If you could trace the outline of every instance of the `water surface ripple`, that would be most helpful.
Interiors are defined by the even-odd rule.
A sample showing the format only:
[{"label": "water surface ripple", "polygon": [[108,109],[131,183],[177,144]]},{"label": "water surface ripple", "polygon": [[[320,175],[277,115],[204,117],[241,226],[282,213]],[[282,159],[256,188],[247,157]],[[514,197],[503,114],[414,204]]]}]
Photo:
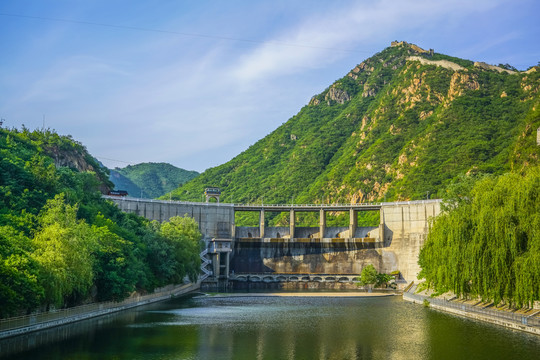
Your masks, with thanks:
[{"label": "water surface ripple", "polygon": [[[537,359],[540,352],[540,337],[510,330],[497,326],[460,318],[402,301],[400,297],[361,298],[275,297],[199,297],[181,298],[119,314],[112,318],[59,328],[67,335],[47,341],[32,349],[9,356],[14,359],[229,359],[489,359]],[[35,339],[27,339],[27,344],[36,343]],[[84,326],[84,331],[77,331],[77,326]],[[6,345],[0,344],[0,351],[6,349]]]}]

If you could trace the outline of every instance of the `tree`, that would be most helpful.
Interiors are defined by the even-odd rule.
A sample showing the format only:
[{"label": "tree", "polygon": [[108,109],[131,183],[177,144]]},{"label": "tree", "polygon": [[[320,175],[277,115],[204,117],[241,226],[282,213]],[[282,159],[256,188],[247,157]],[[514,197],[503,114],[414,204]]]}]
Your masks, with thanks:
[{"label": "tree", "polygon": [[98,189],[108,188],[107,172],[89,155],[84,147],[68,136],[62,136],[50,131],[9,130],[1,128],[0,133],[0,317],[33,310],[40,305],[71,306],[90,299],[90,289],[96,288],[98,300],[121,300],[136,290],[143,292],[152,290],[156,287],[180,281],[188,274],[194,280],[198,274],[198,243],[197,226],[183,226],[183,236],[172,236],[168,239],[160,233],[160,226],[153,227],[148,220],[133,214],[124,214],[112,203],[103,199]]},{"label": "tree", "polygon": [[515,67],[507,63],[503,64],[501,62],[498,66],[504,69],[510,70],[513,71],[518,71]]},{"label": "tree", "polygon": [[176,264],[175,249],[172,243],[159,233],[160,223],[154,220],[148,227],[142,238],[147,250],[146,261],[151,271],[153,276],[151,280],[151,284],[152,288],[156,287],[160,287],[174,282],[176,271]]},{"label": "tree", "polygon": [[393,276],[383,273],[378,273],[376,276],[376,280],[375,287],[382,287],[390,282],[393,278]]},{"label": "tree", "polygon": [[93,259],[91,255],[92,244],[87,240],[91,238],[88,225],[84,222],[76,219],[77,207],[66,204],[63,195],[58,195],[53,199],[48,201],[39,217],[40,230],[36,234],[32,242],[35,248],[32,258],[39,264],[40,272],[40,282],[45,291],[45,301],[56,306],[62,306],[68,298],[76,300],[87,295],[93,281]]},{"label": "tree", "polygon": [[191,281],[196,281],[200,270],[200,260],[199,253],[201,250],[201,245],[200,241],[202,236],[198,229],[198,224],[194,219],[187,216],[187,213],[184,217],[174,216],[167,222],[162,223],[160,227],[160,234],[169,241],[174,248],[174,253],[176,258],[174,282],[180,283],[187,274]]},{"label": "tree", "polygon": [[428,285],[432,286],[439,292],[453,291],[459,296],[478,296],[483,299],[494,301],[496,305],[502,301],[518,306],[529,305],[540,299],[540,220],[540,166],[531,166],[525,174],[509,173],[496,177],[485,177],[478,180],[471,189],[469,200],[449,207],[433,222],[426,241],[419,254],[420,278],[425,278]]},{"label": "tree", "polygon": [[31,311],[39,305],[43,296],[43,289],[38,282],[38,265],[29,255],[27,249],[30,240],[10,226],[0,226],[0,317],[12,315],[22,308]]},{"label": "tree", "polygon": [[377,276],[378,272],[372,264],[369,264],[362,269],[360,279],[360,283],[363,285],[370,285],[375,284],[377,280]]}]

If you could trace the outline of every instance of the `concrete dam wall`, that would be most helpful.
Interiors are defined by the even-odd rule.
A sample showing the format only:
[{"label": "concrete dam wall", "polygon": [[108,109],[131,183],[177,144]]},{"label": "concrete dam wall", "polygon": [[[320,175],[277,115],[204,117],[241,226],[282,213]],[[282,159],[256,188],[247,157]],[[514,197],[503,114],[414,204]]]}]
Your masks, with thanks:
[{"label": "concrete dam wall", "polygon": [[164,201],[148,199],[127,198],[123,198],[111,196],[103,196],[112,201],[124,212],[131,213],[147,218],[149,220],[155,220],[161,222],[168,221],[171,217],[178,216],[188,216],[193,218],[197,221],[204,240],[215,238],[231,238],[234,226],[234,208],[232,204],[199,203],[172,201]]},{"label": "concrete dam wall", "polygon": [[315,242],[311,243],[303,242],[250,242],[237,240],[231,260],[231,268],[238,273],[265,273],[269,272],[276,273],[299,274],[359,274],[364,266],[372,264],[377,268],[381,267],[379,255],[373,243],[339,242]]},{"label": "concrete dam wall", "polygon": [[[420,249],[426,239],[430,218],[440,214],[440,200],[432,200],[359,205],[241,205],[210,203],[197,203],[109,197],[123,211],[137,214],[151,220],[166,221],[171,217],[188,215],[197,221],[208,248],[206,256],[212,264],[212,277],[227,278],[232,274],[262,273],[287,274],[335,274],[350,275],[359,274],[365,265],[372,264],[378,271],[388,273],[399,270],[406,281],[415,280],[420,270],[417,262]],[[264,225],[264,211],[288,211],[291,215],[290,226],[268,227]],[[236,211],[260,211],[260,227],[235,227],[235,215]],[[295,213],[304,211],[320,212],[319,227],[295,227]],[[350,211],[350,225],[346,227],[326,227],[326,212],[337,211]],[[356,226],[356,213],[366,210],[378,210],[380,214],[380,225],[373,227]]]}]

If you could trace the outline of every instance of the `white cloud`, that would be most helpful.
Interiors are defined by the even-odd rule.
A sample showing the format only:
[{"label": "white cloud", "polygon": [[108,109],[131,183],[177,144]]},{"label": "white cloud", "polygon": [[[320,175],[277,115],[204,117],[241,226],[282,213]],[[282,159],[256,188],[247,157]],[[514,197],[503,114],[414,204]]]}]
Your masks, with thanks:
[{"label": "white cloud", "polygon": [[[46,113],[54,127],[61,133],[70,133],[98,156],[132,162],[165,161],[199,171],[226,161],[294,115],[310,98],[364,59],[387,46],[392,40],[423,41],[420,46],[436,47],[451,40],[465,50],[473,43],[477,48],[490,50],[495,44],[492,40],[474,36],[474,19],[476,15],[512,2],[505,1],[396,1],[337,1],[333,10],[327,3],[324,13],[309,1],[310,11],[298,13],[297,21],[287,21],[288,26],[266,22],[265,13],[253,13],[253,21],[259,21],[258,29],[266,29],[268,34],[275,34],[262,43],[237,42],[148,33],[141,34],[130,32],[125,42],[124,32],[99,28],[98,39],[110,40],[102,46],[95,38],[91,47],[64,48],[62,53],[69,56],[54,58],[55,47],[64,44],[60,38],[46,42],[52,47],[46,57],[53,63],[35,79],[26,78],[22,88],[0,85],[3,92],[16,94],[6,103],[5,98],[0,100],[3,109],[29,117]],[[251,38],[245,32],[249,25],[231,23],[226,35],[232,38]],[[62,25],[64,37],[75,36]],[[71,38],[65,45],[77,44],[78,39]],[[167,18],[168,24],[174,24],[174,19]]]},{"label": "white cloud", "polygon": [[348,49],[357,49],[361,52],[365,44],[372,44],[390,36],[398,36],[400,32],[413,29],[421,29],[429,24],[433,25],[451,16],[461,17],[496,6],[498,1],[433,1],[429,0],[411,1],[386,1],[380,1],[359,3],[352,7],[337,9],[333,12],[315,16],[304,20],[294,28],[284,29],[280,36],[259,46],[251,52],[242,56],[231,73],[239,80],[247,82],[275,77],[326,66],[340,58],[351,55]]}]

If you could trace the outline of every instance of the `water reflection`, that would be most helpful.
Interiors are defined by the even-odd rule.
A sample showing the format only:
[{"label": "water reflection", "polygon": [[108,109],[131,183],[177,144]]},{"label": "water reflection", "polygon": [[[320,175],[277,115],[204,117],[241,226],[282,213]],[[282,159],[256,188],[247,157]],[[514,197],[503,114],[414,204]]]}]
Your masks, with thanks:
[{"label": "water reflection", "polygon": [[16,359],[80,359],[329,359],[430,359],[463,358],[480,359],[535,358],[540,348],[540,337],[514,332],[494,326],[461,319],[402,301],[399,297],[383,298],[310,298],[238,297],[222,298],[201,297],[197,298],[174,300],[147,308],[131,311],[119,316],[81,323],[79,330],[70,330],[70,334],[61,336],[46,344],[39,344],[39,348],[11,356]]},{"label": "water reflection", "polygon": [[119,314],[111,314],[102,316],[97,318],[57,327],[40,331],[28,333],[28,334],[0,340],[0,357],[6,357],[11,354],[18,353],[38,347],[57,342],[68,340],[83,335],[88,338],[92,338],[96,329],[120,321],[135,322],[139,316],[138,312],[132,311]]}]

